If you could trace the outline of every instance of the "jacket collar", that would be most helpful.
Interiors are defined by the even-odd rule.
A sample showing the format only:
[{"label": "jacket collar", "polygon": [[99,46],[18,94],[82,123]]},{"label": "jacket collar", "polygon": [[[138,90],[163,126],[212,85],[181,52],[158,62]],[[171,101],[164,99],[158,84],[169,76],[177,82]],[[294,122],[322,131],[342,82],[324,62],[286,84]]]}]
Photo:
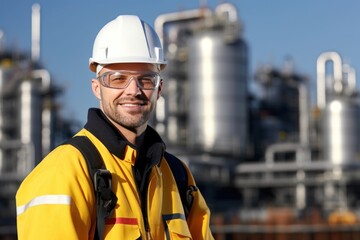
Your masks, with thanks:
[{"label": "jacket collar", "polygon": [[[157,159],[158,164],[160,162],[163,152],[165,148],[165,145],[158,133],[152,128],[148,126],[145,133],[143,146],[139,149],[135,146],[126,140],[116,128],[108,119],[103,113],[100,109],[94,108],[90,108],[88,112],[88,120],[84,127],[86,129],[92,133],[96,137],[108,148],[108,150],[119,158],[124,159],[125,154],[125,150],[127,145],[141,153],[146,155],[148,158]],[[153,155],[157,155],[156,157]]]}]

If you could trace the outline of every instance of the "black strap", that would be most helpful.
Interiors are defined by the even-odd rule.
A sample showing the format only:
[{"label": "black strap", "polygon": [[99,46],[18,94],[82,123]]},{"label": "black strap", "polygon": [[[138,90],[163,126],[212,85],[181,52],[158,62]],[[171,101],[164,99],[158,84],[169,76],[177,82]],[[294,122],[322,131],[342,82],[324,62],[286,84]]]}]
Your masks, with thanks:
[{"label": "black strap", "polygon": [[96,215],[97,213],[96,222],[96,228],[94,238],[96,240],[104,239],[103,238],[105,226],[105,219],[110,216],[117,203],[117,199],[116,195],[112,192],[111,187],[111,173],[106,169],[101,155],[97,149],[91,141],[85,136],[76,136],[63,143],[66,144],[70,144],[77,148],[81,152],[85,159],[91,179],[93,183],[96,199]]},{"label": "black strap", "polygon": [[188,185],[188,175],[184,165],[183,164],[178,158],[171,154],[167,152],[165,152],[165,158],[169,165],[176,182],[180,195],[182,203],[184,209],[185,217],[187,218],[189,214],[192,204],[193,200],[193,196],[192,194],[193,192],[198,190],[198,188],[197,187],[192,185]]},{"label": "black strap", "polygon": [[[77,148],[82,154],[86,160],[87,166],[91,177],[92,176],[93,177],[98,169],[105,169],[104,163],[102,158],[99,152],[92,142],[85,136],[76,136],[70,139],[69,139],[64,143],[66,144],[70,144]],[[94,180],[92,177],[92,181]]]},{"label": "black strap", "polygon": [[[96,230],[94,237],[95,240],[103,239],[105,224],[105,219],[111,214],[117,203],[117,197],[111,190],[111,173],[105,168],[103,160],[98,150],[90,140],[85,136],[76,136],[63,143],[66,144],[71,144],[79,150],[85,158],[90,175],[92,179],[96,196],[97,217]],[[175,156],[165,151],[165,158],[170,167],[176,182],[180,195],[186,218],[188,217],[193,200],[193,192],[198,190],[197,186],[188,185],[188,174],[182,162]]]}]

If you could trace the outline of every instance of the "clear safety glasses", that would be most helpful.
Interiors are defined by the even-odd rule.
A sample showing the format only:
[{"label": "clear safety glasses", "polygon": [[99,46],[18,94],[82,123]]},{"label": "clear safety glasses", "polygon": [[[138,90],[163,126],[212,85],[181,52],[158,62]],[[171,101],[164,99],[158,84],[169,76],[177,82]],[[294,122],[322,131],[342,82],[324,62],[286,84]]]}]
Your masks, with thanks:
[{"label": "clear safety glasses", "polygon": [[103,86],[110,88],[119,89],[123,89],[129,86],[130,82],[135,79],[139,88],[145,90],[153,90],[160,86],[159,85],[161,80],[161,76],[158,72],[144,71],[134,71],[120,70],[118,71],[112,71],[106,72],[97,77]]}]

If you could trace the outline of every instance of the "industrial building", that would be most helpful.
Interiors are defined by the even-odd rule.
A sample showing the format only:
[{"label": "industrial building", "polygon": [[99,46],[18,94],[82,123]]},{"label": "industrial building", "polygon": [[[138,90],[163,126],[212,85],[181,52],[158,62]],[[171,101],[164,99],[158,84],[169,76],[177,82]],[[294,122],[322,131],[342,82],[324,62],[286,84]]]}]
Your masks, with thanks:
[{"label": "industrial building", "polygon": [[[354,238],[359,237],[358,221],[359,213],[359,163],[360,153],[359,105],[355,71],[352,67],[342,63],[341,55],[336,52],[325,52],[313,61],[317,71],[317,79],[309,79],[306,75],[295,72],[291,60],[286,60],[283,68],[265,65],[261,66],[252,74],[248,69],[248,44],[243,34],[243,25],[234,6],[224,2],[212,10],[206,7],[160,15],[155,22],[156,31],[160,34],[165,49],[168,65],[164,73],[166,81],[163,98],[157,108],[157,113],[153,123],[156,128],[165,138],[170,148],[189,164],[213,212],[214,232],[225,234],[216,235],[218,239],[230,239],[242,236],[253,237],[257,234],[297,233],[315,237],[315,233],[326,234],[338,231],[353,234]],[[311,103],[310,81],[316,81],[316,104]],[[339,229],[330,224],[350,224],[352,229]],[[323,229],[314,229],[310,226],[316,219]],[[281,230],[268,226],[293,225]],[[288,239],[294,239],[295,235],[287,235]],[[249,227],[250,222],[255,228]],[[251,83],[257,87],[251,88]]]},{"label": "industrial building", "polygon": [[[212,228],[217,239],[249,239],[263,233],[258,239],[276,239],[264,237],[283,233],[287,234],[284,239],[314,239],[315,234],[321,234],[320,239],[329,239],[327,234],[338,234],[339,239],[355,239],[360,236],[359,220],[360,138],[360,112],[355,70],[342,62],[341,54],[334,52],[325,52],[316,59],[317,79],[309,79],[305,74],[295,73],[290,61],[286,61],[283,68],[263,65],[250,74],[248,63],[249,59],[248,44],[243,34],[243,25],[234,6],[225,2],[214,9],[203,8],[163,14],[156,19],[154,25],[163,43],[168,64],[164,72],[164,92],[158,103],[155,115],[151,123],[165,140],[169,149],[189,165],[213,213]],[[71,127],[74,123],[60,118],[57,97],[62,91],[53,82],[48,71],[39,64],[37,46],[36,28],[33,36],[34,48],[31,56],[8,49],[0,52],[0,145],[1,213],[0,235],[14,233],[14,194],[21,180],[52,148],[72,134]],[[311,104],[310,81],[317,81],[316,104]],[[250,84],[256,85],[256,93],[251,89]]]},{"label": "industrial building", "polygon": [[32,19],[33,26],[32,33],[32,49],[31,54],[8,47],[3,41],[2,37],[0,37],[0,45],[5,47],[0,48],[0,183],[0,239],[13,239],[16,234],[16,229],[15,194],[21,182],[24,178],[39,162],[48,153],[57,145],[73,135],[75,130],[79,125],[75,120],[67,119],[61,116],[61,105],[59,101],[59,97],[63,92],[62,88],[56,85],[49,72],[42,64],[40,60],[40,33],[39,28],[40,14],[38,5],[34,5]]}]

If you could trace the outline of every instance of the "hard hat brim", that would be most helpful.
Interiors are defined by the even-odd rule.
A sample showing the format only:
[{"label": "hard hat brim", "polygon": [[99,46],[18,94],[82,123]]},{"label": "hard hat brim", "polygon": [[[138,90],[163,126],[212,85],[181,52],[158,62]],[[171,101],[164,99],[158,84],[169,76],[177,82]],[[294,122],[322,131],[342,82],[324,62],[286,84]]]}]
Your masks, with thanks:
[{"label": "hard hat brim", "polygon": [[98,64],[106,65],[120,63],[147,63],[151,64],[158,65],[160,66],[160,70],[162,70],[166,67],[167,63],[166,61],[159,61],[153,60],[155,61],[149,61],[148,57],[147,59],[136,58],[132,59],[127,58],[125,59],[109,59],[101,61],[96,61],[95,59],[91,58],[89,60],[89,67],[92,72],[96,72],[96,68]]}]

